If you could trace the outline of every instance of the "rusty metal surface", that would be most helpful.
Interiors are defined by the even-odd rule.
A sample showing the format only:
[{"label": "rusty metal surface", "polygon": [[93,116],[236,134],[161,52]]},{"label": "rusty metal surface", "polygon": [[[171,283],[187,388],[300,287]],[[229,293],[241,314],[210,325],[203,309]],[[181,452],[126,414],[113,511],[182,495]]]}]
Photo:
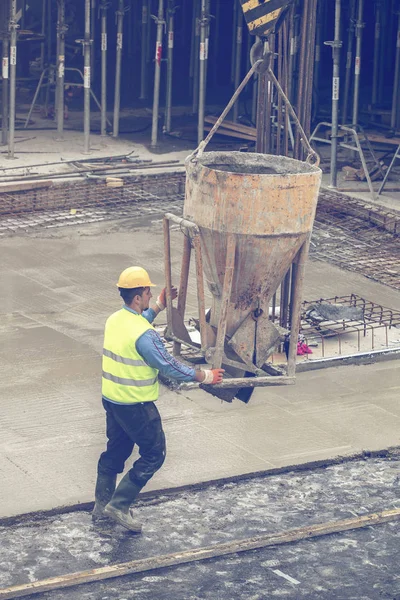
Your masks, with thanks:
[{"label": "rusty metal surface", "polygon": [[[209,323],[217,329],[217,339],[212,362],[214,368],[229,364],[230,357],[224,355],[225,336],[232,337],[250,313],[269,315],[270,300],[298,252],[304,245],[312,229],[321,177],[321,172],[317,167],[291,159],[253,153],[223,152],[210,152],[197,157],[191,156],[186,161],[187,177],[184,210],[184,217],[196,223],[199,228],[205,278],[213,298]],[[255,327],[253,335],[247,340],[246,363],[257,367],[255,362],[256,347],[268,347],[268,331]],[[302,271],[294,284],[301,286],[303,278]]]},{"label": "rusty metal surface", "polygon": [[282,157],[267,157],[249,153],[207,153],[197,162],[187,161],[188,172],[184,212],[185,217],[196,222],[200,228],[206,281],[214,299],[211,324],[217,326],[225,269],[227,234],[231,233],[237,236],[237,257],[227,329],[228,335],[232,335],[244,318],[262,302],[266,306],[312,227],[321,172],[317,168]]}]

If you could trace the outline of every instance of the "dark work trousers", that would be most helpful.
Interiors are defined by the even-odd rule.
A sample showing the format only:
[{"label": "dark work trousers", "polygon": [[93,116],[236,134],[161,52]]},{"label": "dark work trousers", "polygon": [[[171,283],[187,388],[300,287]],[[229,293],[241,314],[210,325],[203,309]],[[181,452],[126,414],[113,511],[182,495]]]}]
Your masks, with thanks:
[{"label": "dark work trousers", "polygon": [[125,463],[132,453],[135,443],[138,447],[140,457],[133,465],[129,473],[131,481],[141,488],[145,485],[164,462],[166,454],[166,448],[165,437],[159,412],[154,402],[139,403],[128,405],[122,405],[114,404],[103,399],[103,403],[106,413],[106,432],[108,440],[106,451],[101,454],[98,465],[98,472],[113,475],[123,472]]}]

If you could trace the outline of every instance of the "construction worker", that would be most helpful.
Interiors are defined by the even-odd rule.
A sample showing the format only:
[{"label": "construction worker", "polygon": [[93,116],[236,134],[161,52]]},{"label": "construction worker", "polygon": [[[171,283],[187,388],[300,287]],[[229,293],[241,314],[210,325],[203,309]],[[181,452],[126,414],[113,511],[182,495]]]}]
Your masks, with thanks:
[{"label": "construction worker", "polygon": [[[151,289],[154,285],[144,268],[135,266],[122,271],[117,285],[124,304],[123,308],[110,316],[105,325],[103,356],[102,397],[106,416],[107,450],[100,455],[95,493],[95,505],[92,515],[94,521],[108,517],[135,533],[141,533],[141,525],[133,520],[130,507],[142,489],[164,462],[166,453],[165,438],[159,412],[155,404],[159,394],[158,372],[179,382],[197,381],[207,384],[214,384],[222,382],[224,369],[204,370],[195,370],[178,361],[168,353],[159,335],[152,325],[154,318],[166,307],[166,288],[162,291],[154,305],[149,307],[152,296]],[[125,463],[130,456],[136,443],[140,457],[116,487],[117,474],[123,472]],[[177,297],[177,288],[172,288],[172,300]]]}]

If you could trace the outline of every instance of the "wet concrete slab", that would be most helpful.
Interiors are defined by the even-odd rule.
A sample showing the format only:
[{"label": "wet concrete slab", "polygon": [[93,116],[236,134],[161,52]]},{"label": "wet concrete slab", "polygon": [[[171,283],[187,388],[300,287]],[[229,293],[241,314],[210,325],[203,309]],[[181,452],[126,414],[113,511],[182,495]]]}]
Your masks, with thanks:
[{"label": "wet concrete slab", "polygon": [[[355,460],[322,468],[252,477],[246,480],[181,491],[137,502],[134,516],[143,523],[143,535],[135,536],[108,521],[93,524],[87,511],[27,518],[8,526],[0,525],[0,587],[21,584],[78,571],[225,543],[265,534],[277,534],[300,527],[333,522],[397,508],[399,504],[398,493],[399,453],[393,452],[384,457]],[[85,598],[92,600],[136,598],[197,600],[243,598],[264,600],[271,597],[364,599],[397,598],[400,582],[397,565],[400,522],[393,522],[336,534],[195,563],[41,594],[33,597],[50,599]]]},{"label": "wet concrete slab", "polygon": [[[104,416],[100,398],[102,336],[105,319],[121,305],[114,283],[121,270],[134,263],[146,266],[157,283],[163,283],[163,245],[160,212],[134,217],[124,220],[50,230],[0,239],[1,264],[0,268],[1,320],[0,375],[3,383],[0,418],[0,475],[4,483],[0,488],[0,517],[92,500],[97,459],[105,444]],[[400,362],[392,361],[380,364],[343,367],[298,375],[296,386],[256,390],[248,406],[238,401],[226,405],[202,391],[173,392],[164,388],[159,401],[167,437],[168,451],[166,464],[145,489],[154,490],[202,481],[398,445],[400,441],[400,416],[396,399],[400,384]],[[400,308],[400,294],[395,290],[325,263],[310,261],[307,272],[305,298],[310,299],[355,293],[389,307]],[[177,280],[182,234],[174,229],[172,236],[174,280]],[[194,278],[191,273],[188,314],[197,315]],[[162,314],[158,319],[161,324],[166,320]]]}]

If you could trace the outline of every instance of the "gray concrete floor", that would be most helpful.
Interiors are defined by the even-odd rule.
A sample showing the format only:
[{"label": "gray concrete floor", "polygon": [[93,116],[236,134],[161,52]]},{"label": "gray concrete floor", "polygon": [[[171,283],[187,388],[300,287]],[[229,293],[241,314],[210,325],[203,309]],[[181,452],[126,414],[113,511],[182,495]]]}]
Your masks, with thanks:
[{"label": "gray concrete floor", "polygon": [[[163,283],[162,212],[150,217],[41,231],[34,234],[1,239],[0,291],[1,323],[0,371],[2,384],[0,420],[0,517],[92,500],[97,458],[104,446],[104,417],[100,397],[102,335],[105,318],[121,305],[114,282],[122,269],[136,263],[147,267],[156,282]],[[163,387],[159,403],[167,435],[168,453],[165,465],[145,490],[168,488],[217,478],[394,446],[400,444],[400,363],[394,361],[365,366],[352,366],[299,374],[296,386],[256,390],[248,406],[236,401],[226,404],[200,390],[177,393]],[[325,263],[312,261],[308,264],[305,297],[309,299],[356,293],[385,306],[400,309],[400,294],[392,289]],[[174,253],[174,270],[178,267],[181,233],[174,231],[172,237]],[[194,278],[187,310],[195,315]]]}]

